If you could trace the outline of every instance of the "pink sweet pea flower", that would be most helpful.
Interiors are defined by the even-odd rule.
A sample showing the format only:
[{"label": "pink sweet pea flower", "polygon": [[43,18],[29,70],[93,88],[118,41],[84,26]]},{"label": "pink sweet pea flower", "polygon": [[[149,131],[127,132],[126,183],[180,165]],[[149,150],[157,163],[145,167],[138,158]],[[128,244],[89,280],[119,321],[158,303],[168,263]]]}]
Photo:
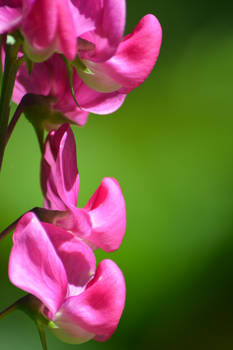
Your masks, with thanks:
[{"label": "pink sweet pea flower", "polygon": [[125,0],[32,0],[0,0],[0,35],[19,28],[24,37],[24,48],[29,57],[35,61],[40,61],[47,58],[56,51],[62,52],[69,60],[74,60],[78,46],[83,47],[81,36],[87,33],[92,36],[93,40],[98,43],[98,47],[95,51],[98,58],[102,59],[106,59],[114,53],[121,39],[123,33],[125,21]]},{"label": "pink sweet pea flower", "polygon": [[[117,92],[109,93],[101,93],[93,90],[86,85],[80,78],[75,71],[73,75],[73,86],[77,101],[81,108],[78,107],[74,100],[72,95],[65,63],[61,56],[59,54],[55,54],[49,59],[42,63],[35,63],[31,74],[29,74],[25,64],[20,67],[17,76],[13,93],[13,101],[19,104],[24,95],[28,93],[36,95],[50,96],[54,98],[54,102],[51,103],[50,107],[54,112],[59,111],[70,120],[80,126],[84,125],[87,120],[89,112],[103,114],[112,113],[122,105],[126,95]],[[52,125],[53,129],[57,125]]]},{"label": "pink sweet pea flower", "polygon": [[[162,30],[159,22],[154,15],[148,14],[142,18],[133,31],[133,32],[123,38],[118,47],[114,55],[107,60],[100,61],[96,55],[94,50],[84,51],[78,51],[82,62],[93,74],[91,74],[77,65],[78,73],[86,84],[95,90],[101,92],[112,92],[116,91],[120,94],[126,94],[141,84],[147,77],[151,71],[156,61],[159,54],[162,38]],[[95,46],[90,35],[83,36],[91,43]],[[93,51],[92,55],[89,53]]]},{"label": "pink sweet pea flower", "polygon": [[75,57],[77,48],[75,30],[75,23],[72,14],[71,0],[16,0],[12,1],[6,0],[0,2],[0,34],[5,33],[19,28],[24,37],[24,49],[30,58],[34,61],[41,61],[46,59],[56,51],[62,52],[67,58],[71,60]]},{"label": "pink sweet pea flower", "polygon": [[83,209],[76,208],[79,186],[79,176],[76,163],[76,149],[74,137],[71,129],[68,124],[63,124],[57,131],[53,130],[48,136],[45,145],[45,150],[42,162],[41,178],[42,188],[44,195],[44,208],[59,211],[62,213],[55,218],[54,224],[70,231],[85,241],[94,248],[100,248],[106,251],[112,251],[118,249],[124,236],[126,225],[126,217],[125,202],[118,182],[112,178],[104,178],[96,191]]},{"label": "pink sweet pea flower", "polygon": [[42,224],[33,213],[29,212],[21,218],[13,235],[13,246],[9,261],[9,278],[14,285],[35,296],[41,303],[39,310],[49,321],[49,325],[54,334],[62,340],[71,343],[82,343],[91,339],[98,341],[104,341],[111,337],[117,326],[123,310],[125,301],[125,284],[123,274],[116,264],[110,260],[104,260],[100,263],[95,273],[95,258],[91,249],[83,242],[64,230],[49,224]]},{"label": "pink sweet pea flower", "polygon": [[[73,84],[74,92],[80,108],[76,105],[71,93],[66,66],[59,55],[55,55],[48,61],[34,65],[32,74],[29,74],[24,64],[20,67],[13,96],[13,100],[18,104],[25,93],[30,93],[55,97],[56,100],[52,107],[54,110],[58,110],[69,119],[79,125],[84,125],[90,112],[98,114],[108,114],[117,110],[122,104],[127,94],[133,89],[140,85],[147,77],[151,71],[155,63],[158,56],[161,44],[162,34],[161,26],[155,16],[151,15],[145,15],[138,24],[132,33],[128,35],[122,40],[119,39],[120,35],[118,30],[117,38],[112,45],[108,43],[112,41],[102,40],[96,32],[88,31],[79,37],[77,53],[76,59],[71,63],[75,68],[73,71]],[[113,6],[114,1],[109,1],[112,5]],[[118,16],[120,21],[123,16]],[[108,13],[106,8],[106,18]]]}]

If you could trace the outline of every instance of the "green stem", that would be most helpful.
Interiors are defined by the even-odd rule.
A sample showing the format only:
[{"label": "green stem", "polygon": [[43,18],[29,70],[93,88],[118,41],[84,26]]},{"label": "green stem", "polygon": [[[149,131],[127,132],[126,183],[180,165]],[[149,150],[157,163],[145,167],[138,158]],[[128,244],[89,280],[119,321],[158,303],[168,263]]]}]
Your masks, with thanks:
[{"label": "green stem", "polygon": [[18,222],[21,217],[16,220],[5,229],[0,233],[0,241],[5,238],[8,234],[14,230]]},{"label": "green stem", "polygon": [[37,137],[40,148],[41,153],[43,156],[44,150],[44,129],[40,126],[37,127],[36,125],[34,126],[36,133]]},{"label": "green stem", "polygon": [[17,60],[17,56],[20,44],[20,40],[16,40],[15,44],[6,44],[6,54],[5,58],[4,71],[3,75],[1,88],[0,107],[0,171],[4,154],[6,138],[9,118],[10,112],[10,104],[14,86],[15,80],[19,65],[19,61]]},{"label": "green stem", "polygon": [[[1,36],[0,39],[0,82],[2,82],[3,69],[2,64],[2,57],[3,43],[4,39],[3,41],[3,36]],[[1,87],[1,83],[0,85]]]},{"label": "green stem", "polygon": [[18,309],[26,313],[35,323],[37,327],[39,334],[43,350],[48,350],[46,342],[46,338],[45,334],[44,325],[48,325],[48,320],[41,315],[39,311],[39,307],[41,303],[38,299],[33,296],[29,294],[28,294],[18,300],[10,306],[1,312],[0,313],[0,320],[6,317],[14,311]]},{"label": "green stem", "polygon": [[46,341],[46,337],[44,327],[41,323],[40,321],[36,321],[36,325],[38,330],[41,342],[43,350],[48,350]]},{"label": "green stem", "polygon": [[[40,104],[43,100],[47,98],[48,97],[28,93],[23,96],[15,111],[15,112],[9,124],[6,137],[5,146],[5,148],[7,144],[15,127],[15,126],[19,119],[22,113],[23,114],[24,113],[29,109],[34,106],[34,107]],[[36,131],[37,136],[42,153],[43,153],[44,141],[44,131],[43,127],[34,123],[33,123],[31,119],[30,121],[32,124]],[[27,112],[26,115],[27,117]]]},{"label": "green stem", "polygon": [[28,298],[28,295],[27,295],[23,297],[18,300],[7,308],[1,312],[0,313],[0,320],[4,318],[10,314],[17,309],[20,309],[25,302]]},{"label": "green stem", "polygon": [[[48,223],[54,223],[54,219],[55,219],[58,217],[62,217],[66,215],[68,213],[65,211],[59,211],[42,208],[38,207],[35,207],[28,211],[30,211],[35,213],[41,222],[42,221]],[[24,214],[21,216],[6,228],[1,232],[0,233],[0,241],[3,239],[10,233],[15,229],[18,222],[22,217]]]},{"label": "green stem", "polygon": [[12,133],[17,122],[24,110],[24,100],[23,98],[17,107],[13,116],[8,127],[5,143],[5,148],[7,144]]}]

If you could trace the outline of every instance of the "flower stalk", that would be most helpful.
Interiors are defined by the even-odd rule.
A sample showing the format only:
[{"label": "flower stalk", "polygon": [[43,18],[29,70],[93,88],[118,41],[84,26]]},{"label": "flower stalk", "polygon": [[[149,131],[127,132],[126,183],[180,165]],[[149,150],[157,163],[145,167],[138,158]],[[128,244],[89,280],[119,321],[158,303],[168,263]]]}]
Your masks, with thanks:
[{"label": "flower stalk", "polygon": [[2,240],[10,233],[14,230],[17,224],[17,223],[21,217],[20,217],[11,224],[0,233],[0,241]]},{"label": "flower stalk", "polygon": [[0,320],[6,317],[14,311],[16,310],[20,310],[26,313],[35,323],[38,330],[39,335],[41,343],[43,350],[47,350],[46,338],[45,334],[44,325],[48,323],[47,322],[45,318],[40,314],[38,310],[38,306],[40,302],[35,298],[29,294],[28,294],[18,300],[0,313]]},{"label": "flower stalk", "polygon": [[[57,218],[61,218],[66,215],[66,211],[60,211],[47,209],[38,207],[35,207],[28,211],[34,212],[39,219],[44,222],[49,223],[53,223],[53,221]],[[1,232],[0,233],[0,241],[2,240],[15,229],[18,222],[22,217],[25,214],[23,214],[16,220],[7,227]]]},{"label": "flower stalk", "polygon": [[17,58],[18,51],[20,46],[20,40],[9,37],[12,39],[6,41],[6,51],[4,69],[2,80],[1,88],[0,105],[0,171],[1,169],[5,147],[8,124],[10,113],[10,104],[14,86],[15,81],[17,72],[20,64],[20,62]]},{"label": "flower stalk", "polygon": [[40,321],[36,321],[36,323],[40,339],[43,350],[48,350],[46,341],[46,337],[44,327]]},{"label": "flower stalk", "polygon": [[29,297],[29,295],[27,295],[21,298],[11,305],[4,310],[0,312],[0,320],[6,317],[10,314],[17,309],[22,309],[23,305],[25,305],[25,304],[27,301]]}]

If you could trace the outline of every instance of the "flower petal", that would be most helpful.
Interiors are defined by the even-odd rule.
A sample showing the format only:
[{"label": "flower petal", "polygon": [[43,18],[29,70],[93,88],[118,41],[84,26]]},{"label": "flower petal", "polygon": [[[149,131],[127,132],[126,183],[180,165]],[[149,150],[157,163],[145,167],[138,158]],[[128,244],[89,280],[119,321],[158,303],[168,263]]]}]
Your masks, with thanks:
[{"label": "flower petal", "polygon": [[72,13],[72,7],[69,0],[35,0],[32,6],[31,10],[22,23],[22,31],[26,39],[24,47],[28,55],[34,60],[39,62],[45,60],[57,50],[61,51],[70,61],[75,58],[77,47],[77,40],[75,32],[76,30],[74,20]]},{"label": "flower petal", "polygon": [[54,130],[48,134],[45,146],[45,151],[42,162],[41,182],[43,191],[45,198],[45,207],[49,209],[58,210],[64,210],[68,207],[72,206],[76,206],[78,196],[79,182],[79,178],[76,160],[76,149],[75,140],[69,124],[64,124],[56,131]]},{"label": "flower petal", "polygon": [[98,91],[112,92],[117,90],[122,93],[128,93],[133,89],[140,85],[148,76],[152,69],[158,56],[161,44],[162,36],[162,32],[160,24],[156,17],[149,14],[142,18],[132,33],[126,36],[120,44],[116,53],[112,58],[105,62],[101,63],[95,63],[85,60],[84,63],[95,74],[91,75],[84,72],[79,72],[80,76],[87,85]]},{"label": "flower petal", "polygon": [[94,254],[90,248],[86,244],[75,237],[70,233],[62,229],[50,224],[43,223],[43,227],[44,227],[49,237],[55,248],[56,252],[60,258],[66,271],[68,282],[69,289],[68,290],[68,295],[74,296],[79,294],[85,287],[88,282],[95,271],[96,263]]},{"label": "flower petal", "polygon": [[66,212],[64,216],[63,212],[62,215],[56,215],[53,222],[52,223],[69,231],[73,233],[82,239],[84,239],[90,235],[92,231],[92,225],[89,213],[84,209],[73,207],[69,207]]},{"label": "flower petal", "polygon": [[22,9],[18,7],[0,6],[0,34],[2,34],[10,31],[16,28],[20,25],[22,18],[23,18]]},{"label": "flower petal", "polygon": [[123,93],[127,93],[141,84],[147,77],[151,71],[159,54],[162,37],[162,30],[159,22],[155,16],[148,14],[142,18],[132,33],[126,36],[119,46],[119,47],[115,56],[103,65],[103,70],[111,76],[111,78],[119,83],[124,87],[120,91]]},{"label": "flower petal", "polygon": [[77,67],[77,71],[82,80],[90,87],[94,90],[99,92],[106,93],[110,93],[118,90],[122,87],[118,82],[113,79],[107,74],[104,71],[101,64],[86,60],[83,60],[84,65],[88,68],[91,73],[84,71],[84,70]]},{"label": "flower petal", "polygon": [[98,341],[104,341],[108,339],[115,330],[118,324],[124,307],[125,299],[125,283],[123,275],[118,266],[112,260],[103,260],[98,267],[95,276],[87,286],[84,292],[77,296],[68,298],[56,315],[54,321],[57,327],[52,331],[60,338],[66,334],[66,342],[68,338],[73,343],[80,342],[80,337],[82,340],[82,332],[86,332],[86,337],[89,333],[90,338],[95,335],[94,339]]},{"label": "flower petal", "polygon": [[66,0],[59,0],[57,1],[58,11],[58,26],[57,30],[58,46],[59,51],[60,51],[68,58],[66,59],[72,60],[75,58],[77,49],[77,39],[75,34],[74,34],[76,30],[75,27],[74,21],[72,17],[72,8],[70,5],[71,2]]},{"label": "flower petal", "polygon": [[64,113],[67,117],[68,118],[72,121],[76,123],[80,127],[85,125],[87,121],[89,114],[89,112],[84,110],[80,110],[80,108],[76,107],[73,108],[73,109]]},{"label": "flower petal", "polygon": [[74,77],[74,83],[76,95],[78,101],[83,111],[85,111],[103,115],[112,113],[121,107],[125,99],[126,95],[118,92],[104,93],[98,92],[89,87],[83,82],[75,72]]},{"label": "flower petal", "polygon": [[114,178],[104,178],[99,187],[87,204],[85,208],[89,214],[92,225],[92,234],[85,238],[97,247],[109,252],[118,249],[124,236],[126,227],[126,213],[124,197],[123,197],[120,186]]},{"label": "flower petal", "polygon": [[104,1],[97,0],[94,2],[91,0],[83,0],[79,1],[73,1],[81,15],[86,17],[89,21],[93,21],[93,31],[86,30],[80,25],[80,30],[77,34],[83,39],[87,40],[94,45],[94,50],[80,50],[79,53],[82,58],[89,59],[96,62],[101,61],[101,62],[106,60],[113,56],[122,38],[124,30],[126,9],[125,0],[102,0]]},{"label": "flower petal", "polygon": [[2,34],[15,29],[20,25],[22,20],[23,20],[30,10],[34,0],[0,0],[0,34]]},{"label": "flower petal", "polygon": [[98,8],[99,4],[99,0],[97,0],[94,2],[91,0],[72,0],[71,3],[74,20],[77,25],[76,26],[76,37],[79,37],[83,34],[87,32],[91,31],[95,29],[96,8]]},{"label": "flower petal", "polygon": [[18,287],[34,295],[50,310],[52,314],[56,313],[65,298],[67,290],[67,277],[62,262],[58,256],[45,230],[37,218],[33,213],[30,212],[25,214],[19,222],[13,236],[13,247],[10,255],[9,266],[9,277],[11,282]]},{"label": "flower petal", "polygon": [[41,56],[49,56],[54,51],[56,43],[57,15],[57,0],[34,0],[31,10],[27,17],[23,20],[21,28],[27,42],[26,46],[29,54]]},{"label": "flower petal", "polygon": [[36,63],[33,69],[31,74],[29,74],[25,64],[22,64],[19,69],[17,74],[17,78],[15,84],[13,92],[13,101],[18,104],[19,104],[24,95],[27,93],[46,96],[50,94],[52,77],[51,72],[47,64],[42,63],[40,64]]}]

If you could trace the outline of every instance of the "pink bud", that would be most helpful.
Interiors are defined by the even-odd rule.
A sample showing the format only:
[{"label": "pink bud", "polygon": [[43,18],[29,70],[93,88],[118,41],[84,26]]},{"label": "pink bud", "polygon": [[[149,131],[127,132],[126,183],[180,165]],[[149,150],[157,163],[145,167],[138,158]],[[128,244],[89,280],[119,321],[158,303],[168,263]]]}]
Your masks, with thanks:
[{"label": "pink bud", "polygon": [[66,211],[67,215],[60,216],[52,222],[57,225],[72,232],[83,239],[93,247],[102,249],[106,251],[112,251],[118,249],[124,236],[126,225],[126,215],[125,202],[118,182],[112,178],[104,178],[100,185],[87,204],[83,209],[76,208],[79,184],[79,177],[76,162],[76,149],[74,137],[71,129],[68,124],[64,124],[56,131],[50,132],[46,141],[44,154],[42,162],[41,179],[43,193],[45,198],[44,205],[46,209],[61,211]]}]

